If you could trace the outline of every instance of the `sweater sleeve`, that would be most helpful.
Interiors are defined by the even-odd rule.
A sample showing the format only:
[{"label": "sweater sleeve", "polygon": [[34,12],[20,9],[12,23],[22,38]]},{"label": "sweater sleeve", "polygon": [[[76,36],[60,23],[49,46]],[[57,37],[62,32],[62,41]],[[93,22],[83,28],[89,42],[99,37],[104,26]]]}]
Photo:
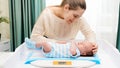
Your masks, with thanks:
[{"label": "sweater sleeve", "polygon": [[86,21],[85,18],[81,17],[79,23],[80,21],[80,30],[85,37],[85,40],[92,42],[96,42],[96,37],[94,32]]},{"label": "sweater sleeve", "polygon": [[45,21],[47,18],[47,10],[45,9],[41,14],[38,19],[33,28],[32,33],[30,38],[32,38],[30,39],[36,42],[43,41],[51,41],[55,42],[57,40],[51,39],[49,39],[44,37],[45,31]]}]

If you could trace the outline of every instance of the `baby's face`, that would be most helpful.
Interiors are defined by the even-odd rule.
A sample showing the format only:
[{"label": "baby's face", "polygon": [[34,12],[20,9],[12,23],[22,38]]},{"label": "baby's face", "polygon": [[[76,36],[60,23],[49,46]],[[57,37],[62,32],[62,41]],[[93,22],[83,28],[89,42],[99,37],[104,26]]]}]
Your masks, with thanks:
[{"label": "baby's face", "polygon": [[91,43],[85,42],[84,43],[80,43],[78,44],[78,48],[80,51],[81,55],[86,56],[92,56],[93,54],[92,50],[93,46]]}]

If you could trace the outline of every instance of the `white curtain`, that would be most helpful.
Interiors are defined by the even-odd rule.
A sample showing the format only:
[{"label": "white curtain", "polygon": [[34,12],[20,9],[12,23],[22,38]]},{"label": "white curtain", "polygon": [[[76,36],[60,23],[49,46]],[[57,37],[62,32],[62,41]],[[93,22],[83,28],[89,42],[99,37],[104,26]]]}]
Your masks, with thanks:
[{"label": "white curtain", "polygon": [[[87,8],[83,16],[87,19],[87,21],[95,32],[97,37],[107,41],[114,45],[115,47],[116,43],[116,39],[118,20],[119,4],[119,0],[86,0]],[[63,0],[46,0],[46,6],[60,4],[60,2]],[[84,37],[82,36],[81,36],[82,38]]]},{"label": "white curtain", "polygon": [[86,0],[87,4],[87,9],[84,15],[86,18],[88,22],[96,33],[97,37],[101,38],[102,39],[107,41],[115,46],[116,44],[117,29],[118,23],[119,7],[119,0],[91,0],[93,1],[89,0]]}]

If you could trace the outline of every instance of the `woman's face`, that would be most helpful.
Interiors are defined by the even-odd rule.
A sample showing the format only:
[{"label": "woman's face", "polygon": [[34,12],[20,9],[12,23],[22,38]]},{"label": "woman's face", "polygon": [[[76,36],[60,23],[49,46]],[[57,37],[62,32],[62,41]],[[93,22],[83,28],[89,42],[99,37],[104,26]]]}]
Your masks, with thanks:
[{"label": "woman's face", "polygon": [[64,20],[69,24],[75,22],[81,17],[85,10],[80,8],[76,9],[78,10],[70,10],[68,9],[64,11]]}]

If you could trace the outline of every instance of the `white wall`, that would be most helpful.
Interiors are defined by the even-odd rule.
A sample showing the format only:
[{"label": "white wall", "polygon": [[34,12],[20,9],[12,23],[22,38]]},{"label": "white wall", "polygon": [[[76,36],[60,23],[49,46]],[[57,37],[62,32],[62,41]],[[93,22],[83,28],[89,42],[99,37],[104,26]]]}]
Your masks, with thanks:
[{"label": "white wall", "polygon": [[[119,0],[86,0],[87,8],[83,16],[87,19],[87,21],[95,32],[97,36],[98,37],[102,39],[105,39],[106,40],[115,46],[116,44],[117,29],[118,23],[118,18],[119,12],[118,14],[119,10]],[[46,0],[46,6],[60,4],[60,2],[63,0]]]},{"label": "white wall", "polygon": [[60,4],[62,0],[46,0],[46,6],[55,5],[59,5]]}]

